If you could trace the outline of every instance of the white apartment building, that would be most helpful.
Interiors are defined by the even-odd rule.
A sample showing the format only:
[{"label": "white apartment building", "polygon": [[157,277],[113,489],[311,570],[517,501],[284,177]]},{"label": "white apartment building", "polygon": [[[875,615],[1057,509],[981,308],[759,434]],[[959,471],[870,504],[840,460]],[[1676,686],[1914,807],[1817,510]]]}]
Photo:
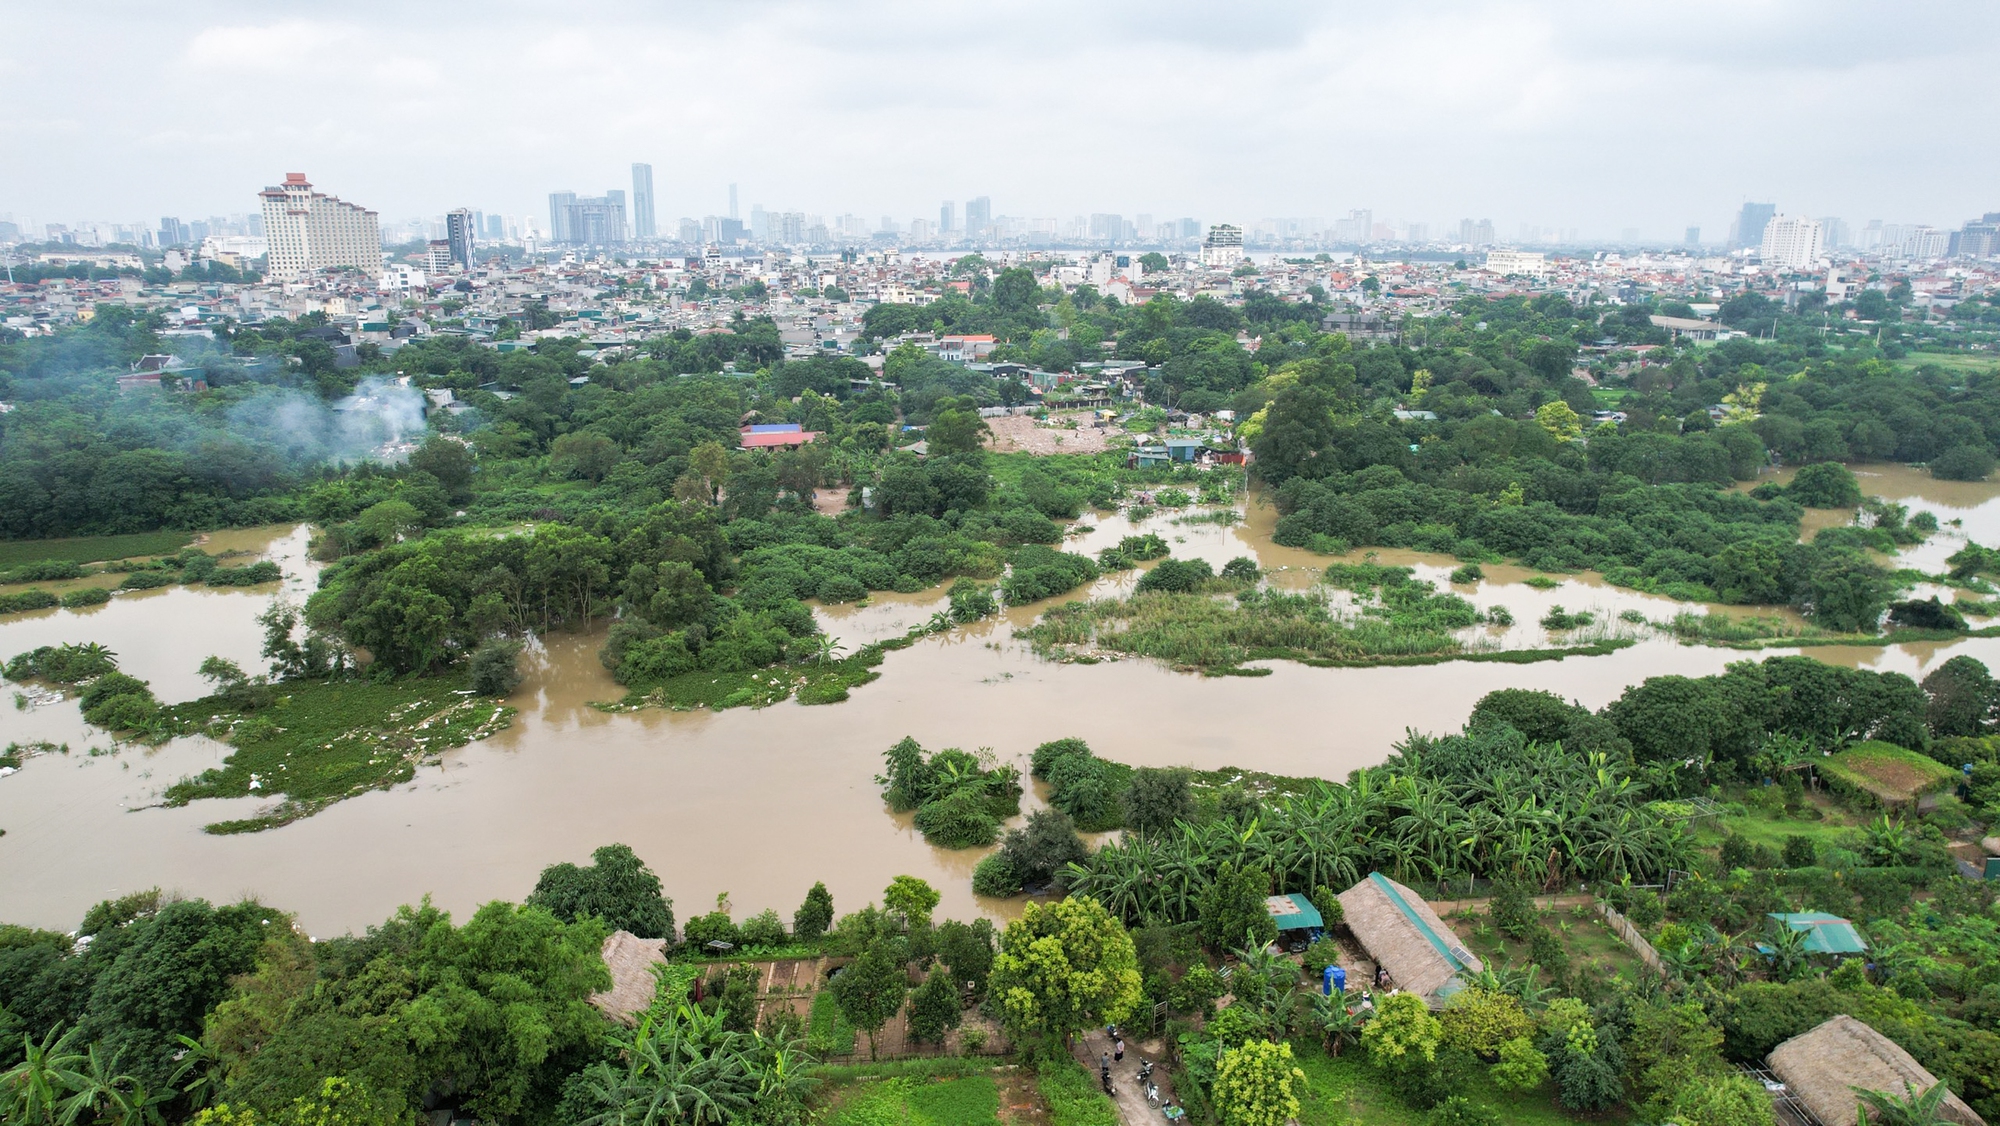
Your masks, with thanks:
[{"label": "white apartment building", "polygon": [[1200,258],[1203,265],[1208,267],[1230,268],[1243,259],[1243,233],[1239,227],[1228,224],[1218,224],[1210,227],[1203,243]]},{"label": "white apartment building", "polygon": [[1778,215],[1769,220],[1763,231],[1760,249],[1761,260],[1767,266],[1789,269],[1801,269],[1811,266],[1820,258],[1822,251],[1822,226],[1817,221],[1803,217]]},{"label": "white apartment building", "polygon": [[1549,273],[1545,253],[1503,249],[1493,249],[1486,254],[1485,267],[1488,271],[1505,276],[1509,275],[1542,277]]},{"label": "white apartment building", "polygon": [[303,173],[287,173],[283,185],[268,187],[260,193],[270,277],[279,282],[291,282],[321,270],[349,267],[376,278],[383,271],[378,213],[313,190]]}]

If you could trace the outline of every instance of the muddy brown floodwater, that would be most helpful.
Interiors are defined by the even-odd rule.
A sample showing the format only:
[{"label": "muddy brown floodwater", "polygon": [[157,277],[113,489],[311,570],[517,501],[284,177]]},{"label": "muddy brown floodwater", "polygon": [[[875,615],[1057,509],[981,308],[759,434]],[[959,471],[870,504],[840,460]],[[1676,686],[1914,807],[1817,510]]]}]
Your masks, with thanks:
[{"label": "muddy brown floodwater", "polygon": [[[1520,626],[1468,632],[1473,644],[1536,646],[1546,638],[1535,622],[1553,604],[1597,613],[1606,633],[1644,638],[1612,655],[1533,664],[1465,663],[1378,669],[1318,669],[1279,661],[1265,678],[1202,678],[1140,659],[1072,666],[1040,660],[1011,634],[1041,607],[937,635],[886,656],[881,678],[835,706],[607,714],[588,705],[621,694],[596,659],[601,634],[558,634],[534,648],[513,729],[447,755],[407,785],[345,801],[303,821],[257,834],[211,837],[200,826],[257,808],[259,798],[159,809],[162,787],[220,761],[229,749],[202,737],[90,756],[112,743],[83,724],[72,701],[18,711],[0,699],[0,741],[67,741],[72,753],[33,758],[0,785],[0,920],[69,929],[97,899],[156,885],[218,900],[253,894],[296,913],[315,935],[359,929],[426,895],[461,916],[487,899],[524,897],[542,867],[617,840],[631,845],[660,875],[684,918],[727,891],[739,916],[772,906],[788,917],[814,880],[825,880],[843,912],[875,898],[895,874],[919,874],[941,890],[944,913],[1009,915],[1017,905],[973,897],[968,878],[982,852],[937,850],[884,808],[873,780],[885,748],[907,734],[930,747],[987,747],[1022,766],[1037,743],[1074,734],[1106,756],[1141,765],[1231,766],[1334,778],[1382,760],[1406,729],[1455,729],[1483,694],[1502,687],[1544,688],[1597,708],[1649,675],[1707,675],[1752,653],[1681,645],[1616,620],[1627,609],[1657,620],[1688,607],[1572,575],[1548,592],[1523,586],[1526,571],[1488,566],[1486,580],[1452,588],[1482,606],[1508,605]],[[261,636],[254,619],[278,592],[270,587],[247,591],[174,589],[118,597],[96,610],[43,612],[0,620],[0,656],[56,641],[102,641],[168,701],[202,694],[193,667],[212,652],[255,668]],[[1245,522],[1179,525],[1170,511],[1135,525],[1121,516],[1091,517],[1066,546],[1090,552],[1140,530],[1166,536],[1176,555],[1220,563],[1249,554],[1282,586],[1309,586],[1327,559],[1270,543],[1273,512],[1251,499]],[[946,602],[937,590],[820,610],[826,628],[851,648],[924,622]],[[1959,652],[2000,666],[2000,638],[1879,648],[1825,647],[1806,651],[1827,661],[1919,676]],[[263,550],[286,567],[286,595],[301,598],[315,580],[301,528],[218,535],[240,550]],[[1954,504],[1967,528],[2000,527],[1999,488],[1981,485]],[[1407,564],[1442,586],[1454,562],[1447,557],[1383,551],[1379,561]],[[1132,572],[1101,579],[1092,593],[1115,593],[1136,580]]]}]

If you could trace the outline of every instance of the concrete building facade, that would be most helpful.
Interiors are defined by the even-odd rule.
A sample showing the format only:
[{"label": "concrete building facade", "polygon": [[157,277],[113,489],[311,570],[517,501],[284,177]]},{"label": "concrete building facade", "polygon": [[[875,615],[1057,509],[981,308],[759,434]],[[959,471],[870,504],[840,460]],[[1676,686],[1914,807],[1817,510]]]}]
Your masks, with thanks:
[{"label": "concrete building facade", "polygon": [[343,268],[357,269],[371,277],[380,277],[383,267],[378,213],[313,190],[304,173],[287,173],[283,184],[265,188],[260,194],[263,223],[268,245],[268,266],[273,281],[293,281],[318,271]]}]

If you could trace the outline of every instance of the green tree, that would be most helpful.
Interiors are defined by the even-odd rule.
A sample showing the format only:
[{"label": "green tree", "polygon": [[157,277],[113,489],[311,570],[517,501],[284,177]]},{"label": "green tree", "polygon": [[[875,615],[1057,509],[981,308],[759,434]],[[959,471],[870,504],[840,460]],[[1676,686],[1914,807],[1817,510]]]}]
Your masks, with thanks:
[{"label": "green tree", "polygon": [[793,918],[793,934],[800,942],[813,942],[825,935],[834,920],[833,898],[823,882],[816,882],[809,890]]},{"label": "green tree", "polygon": [[1833,550],[1819,553],[1798,596],[1808,616],[1823,627],[1844,632],[1873,632],[1894,590],[1894,581],[1886,571],[1855,550]]},{"label": "green tree", "polygon": [[1298,1116],[1302,1105],[1298,1096],[1307,1083],[1304,1071],[1295,1065],[1290,1044],[1253,1039],[1219,1053],[1211,1096],[1218,1120],[1224,1126],[1280,1126]]},{"label": "green tree", "polygon": [[1228,950],[1239,946],[1258,948],[1274,940],[1277,934],[1275,923],[1265,907],[1265,901],[1270,894],[1270,876],[1264,868],[1248,864],[1240,867],[1233,861],[1224,860],[1217,868],[1213,878],[1197,897],[1196,914],[1200,921],[1204,940],[1213,950]]},{"label": "green tree", "polygon": [[927,447],[931,456],[968,455],[982,450],[984,440],[991,432],[990,426],[978,415],[976,407],[971,400],[943,400],[925,433]]},{"label": "green tree", "polygon": [[1143,998],[1136,951],[1125,927],[1088,896],[1026,905],[1022,915],[1003,930],[989,983],[989,992],[999,1000],[1004,1023],[1015,1040],[1036,1037],[1067,1045],[1075,1033],[1085,1028],[1122,1021],[1131,1014]]},{"label": "green tree", "polygon": [[877,1037],[884,1024],[902,1008],[908,988],[904,961],[894,952],[892,943],[878,942],[865,950],[832,979],[828,986],[848,1023],[866,1032],[869,1038],[871,1059],[876,1057]]},{"label": "green tree", "polygon": [[1816,508],[1847,508],[1861,505],[1862,495],[1857,480],[1847,467],[1836,462],[1828,461],[1802,466],[1785,491],[1786,498],[1805,506]]},{"label": "green tree", "polygon": [[885,890],[883,902],[885,907],[900,914],[912,930],[929,928],[933,911],[941,899],[941,895],[925,881],[916,876],[898,875]]},{"label": "green tree", "polygon": [[1535,411],[1535,422],[1553,438],[1560,442],[1570,442],[1582,435],[1582,422],[1575,410],[1561,399],[1548,401]]},{"label": "green tree", "polygon": [[374,504],[357,516],[356,523],[373,542],[381,544],[393,544],[422,528],[422,515],[413,505],[401,500],[391,499]]},{"label": "green tree", "polygon": [[1492,1065],[1489,1072],[1496,1086],[1506,1091],[1525,1092],[1538,1089],[1549,1075],[1549,1064],[1546,1057],[1526,1035],[1503,1042],[1500,1046],[1497,1062]]},{"label": "green tree", "polygon": [[1438,1019],[1432,1015],[1422,998],[1409,992],[1401,992],[1378,997],[1375,1014],[1361,1034],[1362,1043],[1372,1063],[1389,1070],[1398,1071],[1419,1068],[1432,1062],[1443,1041],[1443,1028]]},{"label": "green tree", "polygon": [[910,1039],[921,1043],[942,1043],[949,1030],[958,1027],[962,1020],[960,989],[949,970],[941,968],[933,970],[911,994],[908,1007],[908,1027]]},{"label": "green tree", "polygon": [[600,482],[618,462],[621,453],[616,443],[604,435],[587,431],[578,431],[559,436],[551,445],[549,453],[551,468],[562,475]]},{"label": "green tree", "polygon": [[525,903],[547,909],[558,918],[572,923],[586,916],[601,917],[612,930],[624,930],[642,938],[673,938],[675,924],[671,901],[663,894],[661,880],[625,844],[610,844],[594,850],[591,865],[581,867],[565,861],[545,868]]},{"label": "green tree", "polygon": [[474,459],[471,449],[463,442],[439,435],[433,435],[411,453],[408,464],[411,471],[428,473],[439,481],[455,499],[469,494],[474,468]]},{"label": "green tree", "polygon": [[1920,685],[1927,696],[1926,723],[1934,736],[1980,736],[1990,729],[2000,708],[2000,687],[1984,664],[1972,657],[1961,655],[1950,658],[1925,678]]},{"label": "green tree", "polygon": [[1186,768],[1164,768],[1140,767],[1132,773],[1130,784],[1122,796],[1125,825],[1135,832],[1156,834],[1171,832],[1177,822],[1195,820],[1195,806],[1192,785],[1192,772]]},{"label": "green tree", "polygon": [[489,639],[481,644],[473,653],[469,663],[470,680],[474,693],[498,698],[509,695],[520,686],[522,678],[518,665],[522,645],[518,642],[501,639]]}]

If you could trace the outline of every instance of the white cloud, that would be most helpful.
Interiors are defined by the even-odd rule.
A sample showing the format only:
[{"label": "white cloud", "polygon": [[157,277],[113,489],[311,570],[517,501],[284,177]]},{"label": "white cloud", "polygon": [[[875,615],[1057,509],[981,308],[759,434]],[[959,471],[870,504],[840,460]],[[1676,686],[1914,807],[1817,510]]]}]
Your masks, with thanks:
[{"label": "white cloud", "polygon": [[[720,211],[730,181],[743,184],[742,203],[837,214],[935,215],[938,199],[989,194],[1001,213],[1066,216],[1097,211],[1246,219],[1373,208],[1378,216],[1442,222],[1464,215],[1610,231],[1633,225],[1660,235],[1697,222],[1717,234],[1747,196],[1816,213],[1948,223],[1993,207],[2000,7],[1961,0],[1892,6],[1849,0],[1698,0],[1667,7],[1561,1],[1374,4],[1134,2],[919,3],[914,0],[708,4],[348,3],[337,20],[271,18],[265,4],[212,0],[173,7],[64,5],[17,16],[6,52],[14,108],[0,135],[15,155],[0,173],[0,209],[78,217],[245,211],[256,189],[289,169],[395,217],[460,205],[538,214],[550,189],[597,191],[624,183],[631,160],[654,163],[664,217]],[[91,83],[24,43],[77,41],[96,46]]]}]

